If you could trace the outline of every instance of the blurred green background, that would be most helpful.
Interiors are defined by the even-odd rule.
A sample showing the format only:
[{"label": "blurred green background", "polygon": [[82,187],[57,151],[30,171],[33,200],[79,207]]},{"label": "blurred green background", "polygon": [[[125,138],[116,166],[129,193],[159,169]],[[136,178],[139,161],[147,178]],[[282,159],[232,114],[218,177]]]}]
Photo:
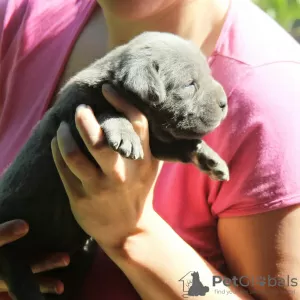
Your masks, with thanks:
[{"label": "blurred green background", "polygon": [[300,42],[300,0],[252,0],[257,4],[264,10],[272,17],[283,27],[289,32]]}]

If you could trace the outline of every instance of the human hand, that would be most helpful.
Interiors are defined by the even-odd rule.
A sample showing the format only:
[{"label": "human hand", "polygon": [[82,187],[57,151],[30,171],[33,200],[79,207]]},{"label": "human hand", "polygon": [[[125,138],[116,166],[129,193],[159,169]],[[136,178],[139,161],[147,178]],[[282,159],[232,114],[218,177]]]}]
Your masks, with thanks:
[{"label": "human hand", "polygon": [[[67,266],[69,263],[69,255],[61,253],[55,253],[57,254],[52,254],[46,257],[42,260],[37,262],[32,265],[32,270],[38,278],[40,286],[41,291],[44,293],[61,294],[64,289],[63,283],[56,279],[44,277],[40,275],[40,273],[58,268]],[[0,247],[10,243],[23,237],[28,233],[29,229],[28,224],[21,220],[13,220],[0,224]],[[8,292],[5,282],[0,280],[0,297],[2,292]]]},{"label": "human hand", "polygon": [[77,146],[66,123],[62,123],[57,132],[57,137],[53,139],[51,146],[55,163],[69,198],[72,211],[77,221],[86,233],[93,237],[103,249],[121,247],[126,238],[144,230],[151,222],[154,212],[152,205],[154,187],[161,165],[151,154],[149,144],[148,123],[146,118],[136,109],[127,103],[111,89],[106,89],[103,85],[103,95],[116,109],[124,114],[132,124],[134,129],[140,138],[145,158],[141,160],[131,160],[125,158],[107,146],[104,134],[91,109],[82,106],[78,108],[75,116],[77,128],[85,144],[101,169],[97,168],[88,158],[84,156]]}]

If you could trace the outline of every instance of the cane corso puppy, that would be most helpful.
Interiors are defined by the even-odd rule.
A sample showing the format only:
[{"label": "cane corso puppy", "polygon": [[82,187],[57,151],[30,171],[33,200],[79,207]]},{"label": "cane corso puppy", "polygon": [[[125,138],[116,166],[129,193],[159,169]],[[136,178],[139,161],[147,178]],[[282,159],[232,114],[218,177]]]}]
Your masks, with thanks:
[{"label": "cane corso puppy", "polygon": [[[194,164],[214,180],[229,180],[227,164],[200,138],[212,131],[220,124],[227,114],[227,98],[221,85],[212,78],[206,59],[199,49],[191,42],[169,33],[147,32],[136,37],[126,44],[115,48],[104,57],[95,62],[69,80],[58,94],[58,99],[34,129],[31,136],[16,158],[5,172],[0,181],[0,223],[15,219],[23,219],[29,223],[30,231],[25,237],[0,248],[0,276],[7,284],[12,295],[18,300],[70,299],[75,285],[81,281],[92,259],[88,257],[93,255],[82,250],[86,242],[89,238],[76,222],[72,214],[67,196],[54,163],[50,145],[62,121],[67,123],[76,142],[82,151],[95,163],[82,141],[75,125],[75,111],[79,105],[84,104],[91,107],[105,134],[108,145],[124,157],[131,159],[142,159],[143,153],[140,140],[129,121],[105,100],[101,92],[102,83],[110,83],[124,99],[139,109],[149,119],[150,145],[153,156],[163,160]],[[61,296],[43,296],[40,292],[38,284],[30,268],[31,261],[44,253],[67,252],[71,255],[71,267],[56,271],[56,275],[62,276],[65,281],[65,293]]]}]

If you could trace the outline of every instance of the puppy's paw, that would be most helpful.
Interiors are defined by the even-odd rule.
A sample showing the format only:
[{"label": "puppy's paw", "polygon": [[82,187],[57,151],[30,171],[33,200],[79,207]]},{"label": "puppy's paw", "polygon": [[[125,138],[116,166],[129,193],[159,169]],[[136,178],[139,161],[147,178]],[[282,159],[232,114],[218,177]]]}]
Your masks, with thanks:
[{"label": "puppy's paw", "polygon": [[141,144],[141,142],[139,138],[135,132],[132,132],[126,128],[121,128],[118,132],[114,130],[107,133],[106,134],[107,141],[110,147],[119,153],[124,157],[132,159],[142,159],[143,157],[143,150]]},{"label": "puppy's paw", "polygon": [[134,130],[131,123],[127,119],[123,117],[118,116],[116,117],[107,117],[104,119],[102,118],[98,119],[100,125],[103,130],[107,140],[109,146],[114,150],[121,154],[123,157],[133,159],[142,159],[144,154],[143,153],[141,142],[139,137]]},{"label": "puppy's paw", "polygon": [[203,142],[199,142],[197,149],[192,155],[192,162],[201,169],[204,173],[208,174],[211,179],[219,181],[228,181],[230,177],[228,167],[225,161],[213,150],[209,146]]}]

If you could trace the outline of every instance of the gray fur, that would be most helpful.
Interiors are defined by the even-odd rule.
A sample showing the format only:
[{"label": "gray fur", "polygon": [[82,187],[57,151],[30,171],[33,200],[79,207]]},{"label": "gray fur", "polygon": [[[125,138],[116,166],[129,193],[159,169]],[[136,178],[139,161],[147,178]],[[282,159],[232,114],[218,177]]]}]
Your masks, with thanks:
[{"label": "gray fur", "polygon": [[[110,82],[124,98],[144,113],[149,122],[151,151],[155,157],[165,160],[193,163],[212,178],[218,180],[229,180],[229,172],[226,164],[201,138],[219,125],[227,114],[227,100],[223,88],[212,77],[205,58],[195,45],[174,35],[166,33],[149,32],[138,36],[125,45],[116,48],[71,79],[58,94],[58,100],[37,125],[30,138],[17,157],[5,173],[0,182],[0,223],[13,219],[25,219],[29,224],[30,230],[26,237],[0,248],[0,274],[8,285],[11,293],[19,300],[33,300],[52,299],[54,296],[42,296],[29,267],[31,260],[41,254],[55,252],[69,252],[72,256],[71,272],[85,274],[79,268],[86,271],[92,260],[85,259],[82,250],[88,237],[77,224],[71,212],[68,199],[52,159],[50,143],[62,121],[67,122],[70,126],[73,137],[83,152],[94,161],[83,143],[75,126],[74,117],[76,108],[82,103],[91,107],[104,131],[109,145],[125,157],[133,159],[142,159],[143,153],[139,138],[128,120],[114,109],[105,99],[101,93],[101,85],[106,82]],[[80,282],[82,278],[69,276],[68,269],[56,272],[56,275],[62,276],[71,287],[66,284],[66,294],[56,299],[70,299],[75,282]]]}]

